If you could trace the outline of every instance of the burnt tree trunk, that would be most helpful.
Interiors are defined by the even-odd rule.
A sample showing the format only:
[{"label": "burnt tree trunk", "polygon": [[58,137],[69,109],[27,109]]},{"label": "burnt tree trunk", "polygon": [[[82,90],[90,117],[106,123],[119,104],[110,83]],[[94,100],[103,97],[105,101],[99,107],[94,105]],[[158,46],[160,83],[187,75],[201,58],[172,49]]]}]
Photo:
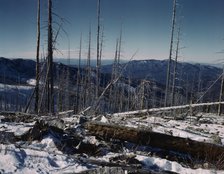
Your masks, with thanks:
[{"label": "burnt tree trunk", "polygon": [[49,73],[48,76],[48,112],[53,113],[54,113],[54,94],[53,90],[54,85],[53,76],[53,43],[52,43],[53,41],[52,36],[53,38],[52,29],[52,0],[48,0],[48,58],[47,56],[48,60]]},{"label": "burnt tree trunk", "polygon": [[222,110],[221,106],[223,106],[221,104],[222,98],[224,91],[223,87],[224,83],[224,73],[223,75],[224,71],[224,66],[223,69],[222,77],[220,90],[219,101],[220,102],[218,106],[218,115],[221,115]]},{"label": "burnt tree trunk", "polygon": [[101,64],[100,55],[100,11],[101,13],[100,8],[100,0],[98,0],[97,9],[97,58],[96,73],[96,91],[95,96],[97,100],[99,94],[100,78],[100,68]]},{"label": "burnt tree trunk", "polygon": [[224,158],[224,147],[217,145],[203,142],[199,142],[186,138],[177,137],[165,134],[154,132],[150,130],[143,129],[139,129],[111,124],[102,123],[98,122],[86,122],[85,127],[89,132],[89,133],[94,135],[99,136],[104,139],[108,140],[108,138],[118,139],[123,141],[127,141],[141,145],[151,146],[152,147],[164,149],[170,151],[175,151],[189,155],[194,158],[199,159],[207,160],[209,162],[214,162]]},{"label": "burnt tree trunk", "polygon": [[164,107],[168,106],[169,104],[169,97],[168,95],[170,91],[170,80],[171,66],[172,60],[171,62],[172,57],[173,47],[173,41],[175,28],[176,14],[176,0],[173,0],[173,12],[172,23],[171,36],[170,47],[169,58],[167,68],[166,86],[165,95]]},{"label": "burnt tree trunk", "polygon": [[40,69],[39,64],[39,56],[40,40],[40,0],[38,0],[38,4],[37,17],[37,41],[36,56],[36,91],[35,106],[35,112],[38,113],[39,99],[39,74],[40,76],[39,69]]}]

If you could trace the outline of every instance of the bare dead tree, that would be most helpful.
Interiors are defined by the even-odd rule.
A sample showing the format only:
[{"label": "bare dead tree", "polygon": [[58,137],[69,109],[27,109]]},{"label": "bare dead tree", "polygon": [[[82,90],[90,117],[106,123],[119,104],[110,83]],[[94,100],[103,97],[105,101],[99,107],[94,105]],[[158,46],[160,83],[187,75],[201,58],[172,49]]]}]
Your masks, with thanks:
[{"label": "bare dead tree", "polygon": [[[115,52],[114,61],[111,74],[111,82],[115,80],[113,79],[116,79],[118,74],[118,47],[119,41],[117,38],[116,44],[116,48]],[[112,111],[115,111],[117,103],[116,104],[117,100],[116,86],[112,86],[110,89],[110,97],[109,95],[110,101],[110,107]]]},{"label": "bare dead tree", "polygon": [[[124,95],[124,86],[122,85],[119,87],[122,89],[117,89],[116,87],[116,91],[115,91],[118,97],[117,96],[117,100],[116,102],[118,105],[118,111],[121,112],[123,107]],[[119,74],[121,70],[120,63],[121,56],[122,40],[122,24],[121,26],[120,33],[118,44],[117,62],[117,74]]]},{"label": "bare dead tree", "polygon": [[104,27],[102,27],[101,37],[100,50],[100,66],[101,68],[102,54],[103,50],[104,36]]},{"label": "bare dead tree", "polygon": [[121,57],[121,53],[122,43],[122,24],[121,26],[119,40],[118,53],[118,65],[119,67]]},{"label": "bare dead tree", "polygon": [[95,97],[98,98],[99,93],[100,77],[100,67],[101,63],[100,54],[100,11],[101,13],[100,8],[100,0],[96,1],[98,2],[97,7],[97,57],[96,72],[96,92]]},{"label": "bare dead tree", "polygon": [[90,26],[89,32],[89,36],[88,51],[87,59],[86,70],[85,77],[86,75],[85,86],[84,84],[85,88],[84,86],[85,90],[85,98],[84,96],[85,100],[84,105],[86,106],[91,104],[92,97],[91,88],[92,84],[91,86],[91,64],[90,66],[91,60],[91,28]]},{"label": "bare dead tree", "polygon": [[37,14],[37,41],[36,56],[36,92],[35,107],[35,112],[38,113],[39,97],[39,73],[40,69],[39,64],[40,64],[39,60],[39,56],[40,42],[40,0],[38,0],[38,4],[37,7],[38,5]]},{"label": "bare dead tree", "polygon": [[118,51],[119,41],[117,38],[116,45],[115,55],[114,59],[112,73],[112,78],[111,76],[112,80],[116,78],[118,74],[118,70],[117,72],[118,66]]},{"label": "bare dead tree", "polygon": [[173,76],[172,89],[171,96],[172,94],[171,99],[171,105],[173,106],[175,102],[175,91],[176,83],[177,67],[177,62],[179,54],[179,50],[180,38],[180,26],[178,30],[177,43],[175,55],[174,67],[173,74]]},{"label": "bare dead tree", "polygon": [[48,0],[48,55],[47,55],[49,71],[48,76],[48,88],[47,86],[48,92],[48,112],[50,113],[54,113],[54,87],[53,70],[53,43],[52,22],[52,0]]},{"label": "bare dead tree", "polygon": [[222,98],[224,91],[223,86],[224,88],[224,67],[223,65],[223,70],[221,82],[220,92],[219,99],[218,111],[218,115],[221,115],[222,110],[221,112],[222,109],[221,107],[222,105],[221,104]]},{"label": "bare dead tree", "polygon": [[66,93],[65,100],[65,109],[69,110],[70,108],[70,102],[71,104],[70,99],[70,41],[69,37],[67,37],[68,39],[68,56],[67,61],[66,76],[66,91],[65,95]]},{"label": "bare dead tree", "polygon": [[81,65],[82,49],[82,33],[80,37],[79,53],[78,69],[77,74],[77,79],[76,84],[77,88],[76,95],[76,104],[74,106],[74,113],[78,113],[80,108],[81,103],[80,100],[81,96],[80,98],[80,91],[81,75],[80,73]]},{"label": "bare dead tree", "polygon": [[67,68],[65,67],[64,66],[60,75],[59,84],[59,109],[60,111],[64,111],[68,108],[66,108],[68,98],[67,100],[68,93],[67,88],[68,85],[67,82],[68,82],[67,77]]},{"label": "bare dead tree", "polygon": [[173,44],[174,36],[175,27],[176,17],[176,1],[178,0],[173,0],[173,12],[172,23],[171,36],[170,47],[169,58],[167,67],[167,71],[166,84],[165,97],[164,106],[166,107],[168,104],[168,99],[169,95],[168,97],[170,90],[170,75],[172,59]]},{"label": "bare dead tree", "polygon": [[61,92],[62,90],[61,91],[62,87],[61,75],[64,73],[60,73],[60,68],[61,70],[60,65],[61,64],[58,64],[58,68],[56,69],[57,71],[56,70],[57,74],[57,79],[58,77],[57,84],[58,88],[57,95],[57,112],[63,111],[62,110],[62,97],[60,96],[62,96]]},{"label": "bare dead tree", "polygon": [[105,94],[111,87],[112,86],[117,83],[117,82],[121,77],[122,74],[124,70],[126,70],[127,67],[130,62],[136,55],[138,51],[138,49],[132,56],[127,64],[123,67],[121,71],[117,76],[117,78],[110,81],[104,89],[97,100],[95,101],[94,101],[93,105],[87,108],[83,111],[83,113],[87,113],[89,110],[91,114],[92,113],[94,112],[95,113],[98,111],[100,102],[102,98],[103,98]]}]

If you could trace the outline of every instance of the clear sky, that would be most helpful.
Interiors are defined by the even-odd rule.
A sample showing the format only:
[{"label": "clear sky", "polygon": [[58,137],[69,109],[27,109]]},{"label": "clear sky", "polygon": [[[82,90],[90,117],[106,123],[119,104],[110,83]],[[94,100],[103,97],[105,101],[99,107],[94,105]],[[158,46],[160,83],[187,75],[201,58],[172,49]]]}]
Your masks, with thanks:
[{"label": "clear sky", "polygon": [[[169,55],[169,47],[171,31],[172,9],[173,0],[101,0],[101,22],[104,27],[104,41],[103,58],[114,58],[115,44],[116,40],[119,36],[120,29],[122,24],[123,28],[122,51],[122,55],[123,59],[130,59],[131,55],[138,49],[138,52],[134,59],[167,59]],[[180,60],[212,63],[216,62],[220,59],[224,58],[224,54],[216,53],[224,50],[224,0],[178,0],[178,7],[179,11],[178,16],[181,16],[181,47],[186,47],[181,50]],[[11,58],[35,58],[36,36],[36,26],[37,0],[0,0],[0,56]],[[55,32],[58,27],[56,23],[60,23],[60,17],[66,19],[63,25],[64,30],[68,33],[72,58],[78,58],[79,39],[82,32],[83,37],[83,57],[87,56],[88,36],[89,27],[91,24],[92,32],[92,58],[96,57],[96,14],[97,0],[53,0],[53,10],[56,15],[52,16],[56,22],[54,25]],[[41,0],[41,23],[42,29],[41,40],[42,50],[46,49],[46,43],[47,37],[46,33],[47,15],[47,0]],[[55,57],[67,58],[68,43],[68,39],[65,33],[61,32],[58,40],[57,47],[58,51],[54,53]]]}]

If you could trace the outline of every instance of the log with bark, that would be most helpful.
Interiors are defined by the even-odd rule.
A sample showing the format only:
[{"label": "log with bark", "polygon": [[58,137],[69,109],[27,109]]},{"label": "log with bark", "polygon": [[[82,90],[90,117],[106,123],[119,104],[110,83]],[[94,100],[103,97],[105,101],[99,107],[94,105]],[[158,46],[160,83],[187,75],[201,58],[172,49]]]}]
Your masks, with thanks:
[{"label": "log with bark", "polygon": [[195,141],[188,138],[183,138],[155,132],[153,132],[150,130],[121,126],[117,125],[98,122],[86,122],[85,127],[90,134],[100,137],[106,140],[111,139],[109,138],[115,139],[119,139],[119,140],[131,142],[140,145],[144,145],[176,152],[185,154],[190,155],[190,157],[195,159],[202,160],[207,162],[214,163],[217,161],[224,160],[224,147],[219,145],[202,142]]},{"label": "log with bark", "polygon": [[21,122],[27,123],[31,122],[36,121],[37,117],[38,119],[37,115],[24,113],[20,112],[0,112],[0,114],[2,117],[1,119],[0,117],[1,122],[18,122],[16,123]]},{"label": "log with bark", "polygon": [[115,174],[113,173],[119,174],[123,174],[127,173],[132,174],[178,174],[174,172],[164,171],[157,171],[142,169],[137,169],[133,167],[109,167],[105,166],[107,167],[102,167],[94,169],[91,169],[83,172],[77,173],[75,174]]},{"label": "log with bark", "polygon": [[98,166],[103,166],[98,168],[88,170],[80,173],[78,174],[100,174],[111,173],[122,174],[126,173],[135,174],[177,174],[174,172],[167,171],[155,165],[154,168],[145,168],[143,164],[135,158],[135,155],[119,155],[121,156],[112,157],[107,161],[97,159],[85,158],[82,157],[78,159],[83,163],[90,164]]}]

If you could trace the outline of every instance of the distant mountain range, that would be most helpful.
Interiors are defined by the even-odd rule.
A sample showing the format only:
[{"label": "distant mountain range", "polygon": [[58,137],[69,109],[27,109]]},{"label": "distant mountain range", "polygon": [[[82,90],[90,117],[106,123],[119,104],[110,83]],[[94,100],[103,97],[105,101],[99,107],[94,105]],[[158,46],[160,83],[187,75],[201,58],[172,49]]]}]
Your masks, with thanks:
[{"label": "distant mountain range", "polygon": [[[126,87],[126,92],[131,89],[138,89],[143,79],[152,82],[149,91],[157,90],[155,92],[158,98],[164,95],[165,87],[166,82],[167,60],[132,60],[134,61],[127,62],[120,65],[120,69],[122,69],[122,77],[118,83]],[[196,100],[215,82],[222,73],[222,70],[223,69],[208,65],[200,64],[182,63],[180,61],[177,65],[176,88],[179,93],[186,98],[187,98],[185,103],[189,102],[189,96],[193,97],[195,101]],[[35,78],[35,61],[26,59],[9,59],[1,57],[0,60],[0,83],[8,84],[13,85],[19,84],[28,85],[27,81]],[[101,88],[103,88],[109,83],[112,69],[113,65],[112,64],[108,65],[103,65],[101,69],[102,74],[101,77]],[[220,80],[218,80],[204,97],[204,101],[217,101],[219,93],[220,85]],[[61,63],[55,63],[54,68],[56,78],[69,67]],[[69,69],[71,84],[75,85],[76,81],[77,67],[75,66],[70,66]],[[81,69],[82,75],[85,74],[84,68]],[[92,74],[94,79],[94,68],[92,68],[93,72]]]},{"label": "distant mountain range", "polygon": [[25,84],[28,79],[36,77],[35,76],[35,61],[26,59],[9,59],[1,57],[0,58],[0,83],[13,84],[18,84],[20,83]]},{"label": "distant mountain range", "polygon": [[[151,59],[153,60],[134,60],[130,62],[122,64],[122,67],[126,67],[123,71],[123,76],[128,77],[126,78],[130,77],[133,79],[139,79],[152,80],[157,82],[165,86],[166,80],[167,65],[168,61],[166,60],[155,60]],[[197,82],[203,83],[200,85],[205,86],[209,83],[217,79],[220,74],[222,73],[222,69],[209,65],[198,64],[184,63],[177,63],[177,77],[179,82],[183,85],[187,82],[196,85]],[[107,65],[102,67],[102,72],[105,73],[110,73],[112,69],[112,65]]]},{"label": "distant mountain range", "polygon": [[[79,59],[77,59],[71,58],[70,60],[61,58],[57,58],[53,60],[56,62],[63,63],[63,64],[73,66],[78,66],[79,62]],[[101,65],[108,65],[113,64],[114,60],[112,59],[103,59],[105,60],[101,60]],[[87,59],[82,59],[80,63],[81,66],[86,66]],[[91,59],[90,63],[92,67],[93,66],[96,66],[96,59]],[[124,60],[121,60],[121,63],[125,63],[128,61]]]},{"label": "distant mountain range", "polygon": [[[122,70],[123,74],[122,75],[126,78],[136,79],[140,79],[151,80],[161,84],[161,85],[165,85],[166,82],[167,60],[156,60],[150,59],[152,60],[135,60],[125,63],[121,64],[121,69],[126,66],[126,68]],[[26,81],[30,79],[35,78],[35,61],[27,59],[9,59],[1,57],[0,60],[0,83],[15,84],[19,82],[22,83],[26,83]],[[177,63],[177,76],[179,83],[183,85],[187,83],[198,85],[196,84],[200,82],[202,87],[204,87],[214,81],[218,78],[222,72],[222,69],[209,65],[200,64],[182,63]],[[111,74],[112,68],[112,64],[107,65],[102,65],[102,74]],[[71,74],[75,75],[78,69],[74,67],[70,67]]]}]

